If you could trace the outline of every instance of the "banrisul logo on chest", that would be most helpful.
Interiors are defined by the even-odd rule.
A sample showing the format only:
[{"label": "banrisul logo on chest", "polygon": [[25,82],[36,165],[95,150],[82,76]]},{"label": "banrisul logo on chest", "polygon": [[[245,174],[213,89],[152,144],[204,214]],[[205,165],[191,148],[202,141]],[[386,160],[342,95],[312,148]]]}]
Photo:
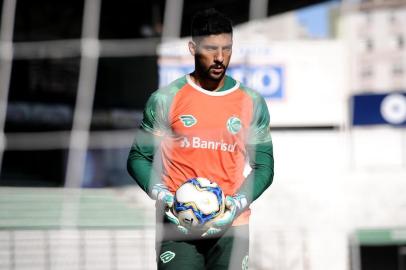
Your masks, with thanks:
[{"label": "banrisul logo on chest", "polygon": [[230,133],[235,135],[236,134],[241,130],[242,126],[241,120],[237,117],[233,116],[227,120],[227,128]]},{"label": "banrisul logo on chest", "polygon": [[197,122],[196,118],[192,115],[183,115],[179,116],[179,118],[182,122],[185,127],[190,127],[196,124]]},{"label": "banrisul logo on chest", "polygon": [[237,145],[237,143],[228,143],[223,141],[205,140],[199,137],[194,136],[190,138],[186,137],[182,137],[180,141],[180,147],[183,148],[205,149],[212,150],[217,150],[225,152],[235,152]]}]

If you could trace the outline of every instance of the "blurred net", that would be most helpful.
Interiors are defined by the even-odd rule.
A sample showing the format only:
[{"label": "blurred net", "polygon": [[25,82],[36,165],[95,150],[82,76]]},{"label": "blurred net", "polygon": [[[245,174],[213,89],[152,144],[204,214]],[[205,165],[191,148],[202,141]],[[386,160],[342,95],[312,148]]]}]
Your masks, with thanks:
[{"label": "blurred net", "polygon": [[[155,254],[154,245],[155,215],[153,203],[137,188],[88,190],[82,189],[95,174],[108,174],[106,167],[117,163],[122,164],[111,168],[116,182],[112,183],[107,180],[99,185],[115,185],[125,173],[125,161],[118,158],[125,155],[134,137],[134,132],[126,121],[140,122],[140,111],[123,108],[107,111],[95,111],[97,83],[107,84],[102,78],[113,72],[120,73],[112,58],[128,58],[141,57],[147,66],[149,57],[156,63],[156,49],[161,40],[150,27],[142,28],[147,37],[134,36],[124,39],[114,39],[114,33],[104,33],[99,38],[100,25],[110,19],[102,20],[101,7],[114,8],[107,0],[94,0],[76,1],[84,11],[79,23],[64,16],[80,36],[68,33],[65,37],[25,40],[19,36],[13,38],[14,27],[20,27],[15,21],[16,7],[29,1],[17,0],[2,0],[0,35],[0,165],[4,162],[3,153],[16,153],[17,167],[23,159],[21,153],[40,151],[61,150],[67,164],[45,163],[44,167],[50,171],[63,167],[63,182],[58,184],[67,188],[34,189],[26,188],[0,188],[0,269],[155,269]],[[265,217],[261,217],[251,229],[251,240],[250,269],[309,269],[307,231],[295,229],[289,231],[284,228],[271,230],[266,226]],[[49,111],[51,101],[45,106],[26,106],[31,100],[18,103],[10,91],[11,82],[18,89],[25,87],[20,76],[12,75],[13,69],[36,75],[28,81],[34,90],[45,86],[53,90],[51,94],[57,96],[67,89],[69,104],[62,107],[55,103]],[[22,121],[44,115],[56,123],[67,122],[63,128],[22,131],[5,125],[8,111],[15,111],[16,121]],[[164,39],[168,40],[179,35],[183,0],[166,1],[169,7],[165,12],[165,19],[161,31]],[[259,18],[264,16],[266,1],[252,1],[250,17]],[[94,128],[96,119],[131,128],[105,131]],[[153,77],[158,75],[138,73],[117,80],[117,85],[130,77]],[[103,158],[103,151],[111,150],[122,153]],[[109,94],[101,100],[107,105],[115,96]],[[28,160],[36,166],[35,159],[42,159],[34,155]],[[37,71],[45,67],[49,70],[43,74]],[[37,9],[46,9],[45,5],[37,4]],[[101,163],[94,162],[95,158],[104,159]],[[61,67],[64,61],[69,62],[66,67]],[[28,63],[28,71],[24,69],[24,63]],[[129,87],[130,91],[143,91]],[[131,9],[122,12],[136,13]],[[262,213],[270,210],[265,206]],[[113,92],[118,90],[109,85]],[[131,60],[125,64],[131,66]],[[41,97],[45,93],[38,91]],[[98,186],[92,182],[89,186]]]}]

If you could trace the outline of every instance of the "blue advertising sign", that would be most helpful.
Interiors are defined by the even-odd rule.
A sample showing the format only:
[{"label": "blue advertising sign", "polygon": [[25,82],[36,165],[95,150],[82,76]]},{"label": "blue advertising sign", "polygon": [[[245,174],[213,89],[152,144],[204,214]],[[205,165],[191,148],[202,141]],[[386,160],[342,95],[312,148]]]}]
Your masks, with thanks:
[{"label": "blue advertising sign", "polygon": [[392,93],[388,94],[368,94],[354,95],[352,98],[353,107],[352,116],[352,123],[354,126],[387,124],[397,126],[406,126],[406,93]]},{"label": "blue advertising sign", "polygon": [[[237,65],[228,67],[227,74],[240,81],[245,85],[256,90],[267,99],[281,99],[285,96],[284,81],[284,70],[283,66],[267,65],[249,66]],[[161,65],[159,69],[160,86],[166,85],[185,74],[189,73],[193,71],[193,66],[185,65],[181,66]]]},{"label": "blue advertising sign", "polygon": [[268,65],[248,66],[230,66],[228,72],[232,77],[240,81],[245,85],[256,90],[263,96],[268,99],[282,99],[284,96],[284,68],[281,66]]}]

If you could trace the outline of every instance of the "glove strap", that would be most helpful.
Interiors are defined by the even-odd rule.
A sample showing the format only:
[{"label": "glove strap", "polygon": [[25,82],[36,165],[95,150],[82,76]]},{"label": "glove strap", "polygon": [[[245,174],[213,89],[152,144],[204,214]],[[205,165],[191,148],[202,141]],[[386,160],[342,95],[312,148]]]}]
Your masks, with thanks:
[{"label": "glove strap", "polygon": [[155,184],[152,189],[151,193],[151,197],[156,200],[162,200],[164,196],[168,193],[170,193],[169,189],[163,184]]},{"label": "glove strap", "polygon": [[237,211],[239,213],[241,213],[248,205],[248,201],[246,196],[242,194],[236,193],[233,197],[236,203]]}]

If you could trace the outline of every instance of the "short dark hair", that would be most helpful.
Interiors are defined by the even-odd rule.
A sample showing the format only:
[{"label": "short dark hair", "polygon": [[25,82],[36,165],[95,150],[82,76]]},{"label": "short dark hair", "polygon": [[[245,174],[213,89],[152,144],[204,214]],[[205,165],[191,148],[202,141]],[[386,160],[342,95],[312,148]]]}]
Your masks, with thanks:
[{"label": "short dark hair", "polygon": [[209,8],[211,9],[206,9],[198,12],[193,16],[191,24],[191,31],[192,39],[194,40],[199,37],[204,36],[221,34],[226,33],[231,35],[233,31],[232,27],[232,23],[230,19],[222,13],[213,8]]}]

